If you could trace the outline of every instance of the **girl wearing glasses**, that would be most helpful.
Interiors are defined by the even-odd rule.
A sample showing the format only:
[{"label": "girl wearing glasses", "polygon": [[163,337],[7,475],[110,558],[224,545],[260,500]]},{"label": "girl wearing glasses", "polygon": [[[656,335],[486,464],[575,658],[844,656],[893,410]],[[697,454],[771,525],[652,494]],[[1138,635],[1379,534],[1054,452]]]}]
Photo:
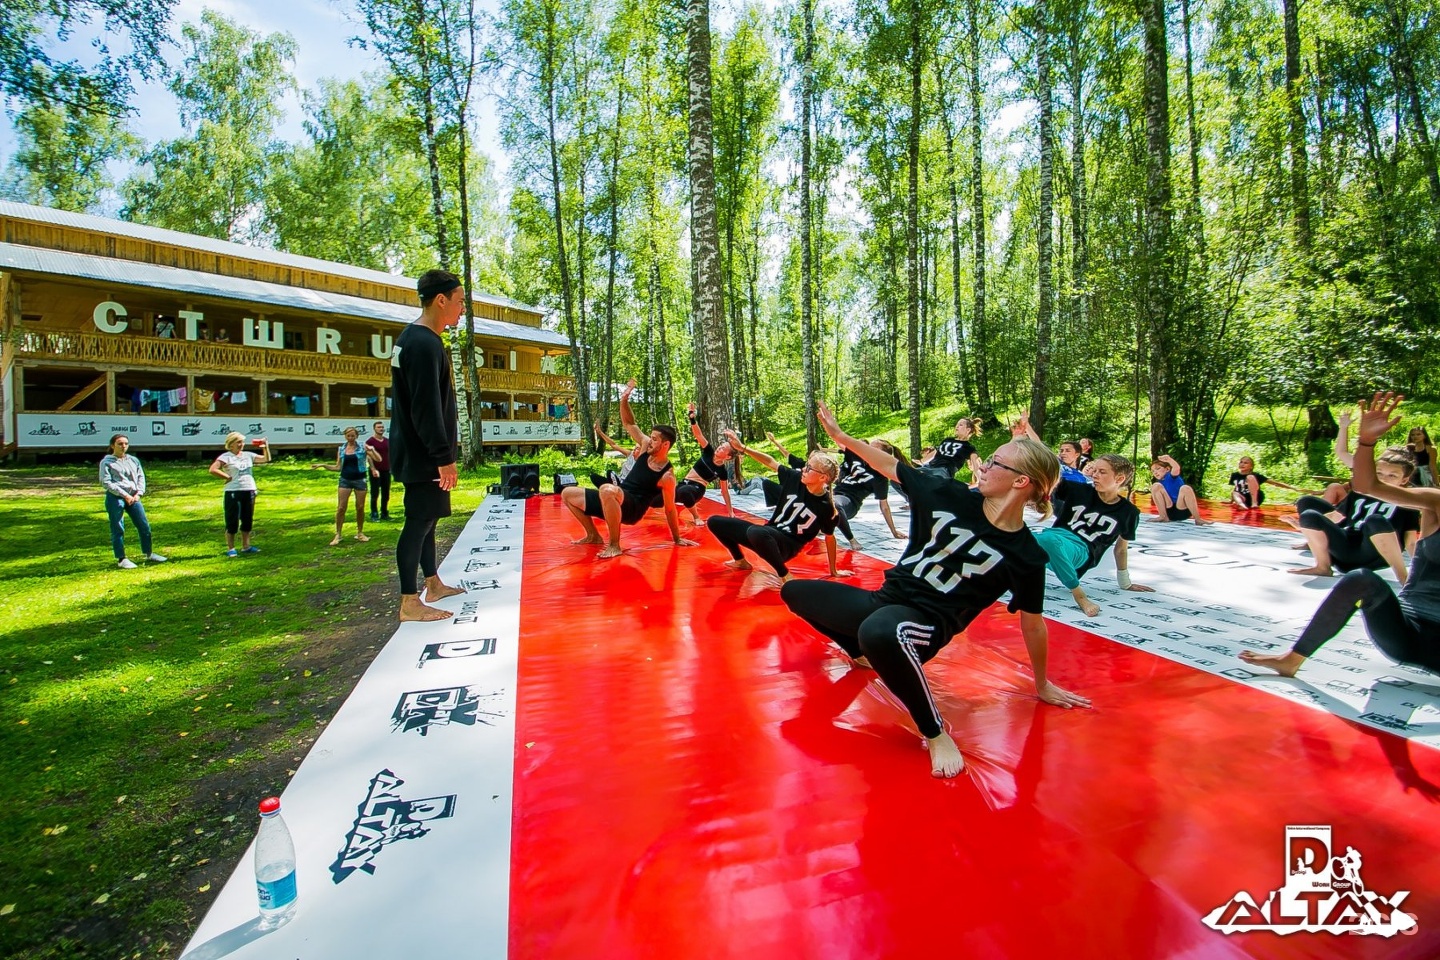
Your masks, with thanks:
[{"label": "girl wearing glasses", "polygon": [[778,471],[780,496],[771,518],[764,526],[734,517],[713,517],[708,525],[710,530],[734,558],[725,565],[738,570],[751,570],[751,566],[741,553],[741,547],[748,548],[772,567],[780,579],[772,585],[778,586],[793,576],[785,565],[819,534],[825,534],[830,577],[849,577],[852,571],[837,571],[834,530],[838,513],[831,497],[830,486],[838,476],[839,466],[831,456],[817,451],[811,454],[800,470],[779,463],[772,457],[744,446],[736,434],[728,429],[725,434],[732,449],[750,457],[766,468]]},{"label": "girl wearing glasses", "polygon": [[875,472],[900,484],[911,496],[909,548],[876,592],[834,582],[793,580],[783,585],[780,596],[790,609],[861,664],[872,667],[905,706],[927,743],[934,777],[955,777],[964,767],[963,756],[945,729],[922,667],[1003,593],[1010,592],[1009,610],[1018,612],[1040,700],[1062,707],[1089,706],[1090,701],[1050,682],[1047,675],[1048,632],[1043,615],[1045,555],[1024,523],[1024,507],[1031,502],[1048,511],[1050,491],[1058,480],[1059,462],[1045,446],[1023,438],[1006,443],[979,470],[976,489],[921,473],[906,462],[844,433],[825,404],[817,405],[819,422],[838,445],[862,458]]},{"label": "girl wearing glasses", "polygon": [[1114,547],[1117,581],[1122,589],[1138,592],[1154,592],[1153,588],[1133,583],[1128,570],[1128,542],[1135,539],[1140,513],[1124,495],[1125,488],[1133,481],[1134,468],[1126,458],[1107,453],[1092,461],[1086,469],[1088,484],[1061,479],[1054,494],[1056,519],[1053,525],[1038,532],[1036,538],[1048,557],[1048,566],[1071,592],[1086,617],[1098,616],[1100,610],[1079,585],[1080,577],[1097,565],[1109,548]]}]

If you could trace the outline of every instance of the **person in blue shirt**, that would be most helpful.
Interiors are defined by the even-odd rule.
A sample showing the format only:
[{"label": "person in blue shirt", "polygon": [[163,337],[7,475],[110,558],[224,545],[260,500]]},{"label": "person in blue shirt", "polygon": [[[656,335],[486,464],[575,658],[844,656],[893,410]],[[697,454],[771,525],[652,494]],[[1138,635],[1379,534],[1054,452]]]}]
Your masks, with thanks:
[{"label": "person in blue shirt", "polygon": [[1196,492],[1191,486],[1185,483],[1180,464],[1168,455],[1162,455],[1150,464],[1153,481],[1150,487],[1150,494],[1157,513],[1157,521],[1162,522],[1181,522],[1191,518],[1197,526],[1205,526],[1213,523],[1200,517]]}]

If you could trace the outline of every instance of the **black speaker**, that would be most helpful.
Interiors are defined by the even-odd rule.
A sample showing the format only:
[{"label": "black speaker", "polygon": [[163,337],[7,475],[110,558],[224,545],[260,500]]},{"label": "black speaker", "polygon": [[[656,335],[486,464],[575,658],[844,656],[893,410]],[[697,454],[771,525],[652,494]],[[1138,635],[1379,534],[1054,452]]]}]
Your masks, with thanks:
[{"label": "black speaker", "polygon": [[500,484],[505,499],[522,499],[539,493],[539,470],[537,464],[527,463],[523,464],[501,464]]},{"label": "black speaker", "polygon": [[553,475],[554,493],[559,494],[564,488],[578,485],[575,475],[571,473],[557,473]]}]

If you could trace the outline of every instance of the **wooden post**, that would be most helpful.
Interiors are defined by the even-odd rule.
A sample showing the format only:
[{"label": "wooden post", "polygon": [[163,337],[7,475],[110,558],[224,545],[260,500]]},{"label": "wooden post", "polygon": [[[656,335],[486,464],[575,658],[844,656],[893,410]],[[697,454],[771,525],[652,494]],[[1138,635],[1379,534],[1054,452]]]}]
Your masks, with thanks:
[{"label": "wooden post", "polygon": [[268,400],[268,389],[270,381],[266,380],[258,380],[258,387],[255,410],[256,414],[264,415],[266,411],[266,407]]},{"label": "wooden post", "polygon": [[328,418],[330,415],[330,385],[327,383],[321,383],[321,416]]},{"label": "wooden post", "polygon": [[190,414],[195,413],[195,376],[192,374],[186,376],[186,389],[187,393],[186,400],[186,412]]},{"label": "wooden post", "polygon": [[107,376],[106,389],[106,411],[113,414],[118,412],[117,407],[116,380],[115,371],[108,370],[106,376]]}]

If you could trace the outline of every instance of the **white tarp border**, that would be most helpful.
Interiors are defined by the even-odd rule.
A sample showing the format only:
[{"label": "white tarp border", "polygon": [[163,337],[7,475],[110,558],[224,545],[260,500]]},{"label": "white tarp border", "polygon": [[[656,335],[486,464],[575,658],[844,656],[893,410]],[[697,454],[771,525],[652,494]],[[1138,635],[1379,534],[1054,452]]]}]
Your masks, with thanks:
[{"label": "white tarp border", "polygon": [[441,578],[470,592],[437,603],[458,613],[451,621],[401,624],[314,745],[282,795],[282,811],[297,848],[298,911],[293,920],[273,932],[259,932],[252,848],[247,851],[187,947],[184,960],[225,957],[324,960],[331,958],[450,956],[461,943],[468,956],[502,958],[507,956],[516,692],[525,502],[489,497],[481,504],[440,566]]}]

